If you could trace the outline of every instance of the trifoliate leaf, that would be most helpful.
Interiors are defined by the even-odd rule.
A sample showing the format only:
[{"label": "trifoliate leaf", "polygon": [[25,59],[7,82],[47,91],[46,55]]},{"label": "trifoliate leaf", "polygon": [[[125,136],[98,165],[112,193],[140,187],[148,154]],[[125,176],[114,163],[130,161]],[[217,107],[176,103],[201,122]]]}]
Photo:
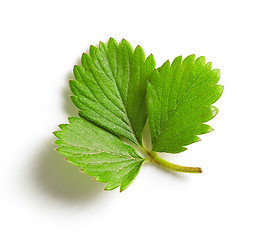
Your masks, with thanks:
[{"label": "trifoliate leaf", "polygon": [[116,135],[126,138],[136,144],[142,144],[142,132],[147,118],[146,101],[146,97],[147,81],[156,65],[152,54],[146,60],[143,49],[139,46],[134,50],[126,40],[122,40],[119,45],[112,37],[107,44],[100,42],[99,47],[90,46],[89,55],[84,53],[81,60],[82,66],[74,66],[74,74],[76,79],[70,82],[71,89],[74,94],[72,100],[77,107],[81,110],[80,113],[83,117]]},{"label": "trifoliate leaf", "polygon": [[60,125],[61,131],[57,131],[54,133],[59,139],[55,143],[60,146],[57,151],[67,157],[67,161],[71,162],[77,166],[81,167],[81,170],[91,176],[94,176],[96,180],[107,184],[105,190],[111,190],[120,187],[121,192],[122,191],[127,188],[137,175],[144,160],[132,147],[125,144],[117,137],[92,123],[84,119],[74,117],[69,119],[70,124],[64,124]]},{"label": "trifoliate leaf", "polygon": [[[119,45],[112,37],[107,44],[100,42],[99,47],[90,47],[89,54],[83,54],[81,61],[83,66],[74,66],[74,73],[76,80],[70,81],[70,86],[73,93],[72,100],[79,109],[81,118],[69,118],[70,124],[60,124],[61,131],[53,133],[60,139],[55,142],[59,147],[57,151],[67,157],[68,161],[81,168],[81,170],[99,181],[107,184],[105,189],[110,190],[120,187],[121,192],[127,188],[137,175],[144,161],[151,161],[173,171],[189,173],[202,173],[201,168],[180,166],[167,161],[158,156],[156,152],[178,153],[186,150],[185,146],[200,140],[197,135],[209,133],[213,129],[204,123],[212,119],[217,113],[217,108],[211,105],[216,102],[223,92],[223,87],[217,84],[220,77],[220,70],[211,70],[211,63],[205,64],[205,57],[200,57],[195,60],[195,55],[190,55],[182,61],[182,57],[177,57],[170,65],[169,61],[165,62],[162,67],[155,69],[155,62],[152,54],[145,60],[145,54],[139,45],[134,51],[131,46],[125,39]],[[148,116],[151,135],[152,151],[147,150],[142,142],[142,132]],[[122,142],[120,138],[128,139],[140,150],[146,153],[148,159],[142,158],[134,148]]]},{"label": "trifoliate leaf", "polygon": [[195,55],[190,55],[182,61],[182,57],[177,57],[170,66],[169,61],[165,62],[162,67],[156,70],[152,73],[151,80],[148,85],[147,96],[148,113],[152,142],[152,151],[172,153],[178,153],[186,150],[185,146],[200,140],[197,135],[210,132],[212,128],[204,123],[212,119],[218,112],[217,108],[211,105],[219,99],[223,91],[223,86],[217,84],[220,77],[220,70],[211,70],[211,63],[205,64],[205,57],[200,57],[195,60]]}]

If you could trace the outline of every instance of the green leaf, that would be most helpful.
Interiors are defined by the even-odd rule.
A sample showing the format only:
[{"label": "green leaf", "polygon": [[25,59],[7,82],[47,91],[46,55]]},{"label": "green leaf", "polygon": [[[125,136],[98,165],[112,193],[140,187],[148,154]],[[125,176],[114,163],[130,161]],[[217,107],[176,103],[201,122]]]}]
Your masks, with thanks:
[{"label": "green leaf", "polygon": [[57,150],[58,152],[67,157],[67,160],[77,166],[81,167],[81,170],[91,176],[94,176],[96,180],[107,184],[105,190],[111,190],[120,187],[121,192],[122,191],[127,188],[137,175],[144,160],[132,147],[125,144],[117,137],[92,123],[84,119],[71,117],[69,120],[70,124],[64,124],[60,125],[61,131],[57,131],[53,133],[59,138],[55,143],[60,146]]},{"label": "green leaf", "polygon": [[143,49],[139,46],[134,50],[126,40],[122,40],[119,45],[112,37],[107,44],[100,42],[99,47],[90,46],[89,55],[84,53],[81,60],[82,66],[74,66],[74,73],[76,80],[70,81],[70,87],[73,93],[72,100],[77,107],[81,110],[80,113],[84,118],[94,123],[116,135],[123,137],[136,144],[142,144],[142,132],[147,118],[146,101],[146,97],[147,81],[156,65],[152,54],[146,60]]},{"label": "green leaf", "polygon": [[211,105],[219,99],[223,91],[223,86],[217,84],[220,77],[220,73],[218,69],[211,70],[211,63],[205,64],[205,57],[200,57],[195,60],[195,55],[190,55],[182,61],[182,57],[177,57],[170,66],[169,61],[165,62],[161,68],[154,70],[151,77],[150,83],[148,84],[147,97],[148,113],[152,142],[152,151],[174,153],[178,153],[186,150],[185,146],[200,140],[197,135],[210,132],[212,128],[204,123],[212,119],[218,112],[217,108]]},{"label": "green leaf", "polygon": [[[144,161],[151,161],[173,171],[188,173],[202,173],[202,168],[182,166],[163,160],[156,152],[178,153],[186,150],[186,146],[200,140],[198,136],[212,131],[211,127],[205,123],[213,118],[219,110],[211,105],[218,100],[223,91],[223,87],[217,84],[220,77],[220,70],[211,70],[213,64],[209,63],[205,64],[205,57],[200,57],[195,60],[195,56],[191,55],[184,59],[177,57],[171,64],[168,60],[162,67],[155,69],[155,62],[152,55],[146,58],[143,49],[139,46],[134,50],[125,39],[118,44],[112,37],[107,44],[100,42],[98,47],[91,46],[88,54],[83,54],[81,60],[82,66],[74,66],[74,73],[76,80],[70,81],[70,87],[73,93],[72,100],[79,109],[80,118],[69,118],[70,124],[60,124],[61,131],[53,133],[60,139],[55,142],[59,146],[57,151],[67,157],[68,161],[81,168],[81,170],[91,176],[96,180],[107,184],[105,189],[110,190],[120,187],[121,192],[127,188],[137,175]],[[149,118],[152,146],[152,151],[147,150],[142,143],[142,133],[147,117]],[[133,147],[123,143],[119,138],[124,138],[134,143],[137,148],[146,153],[147,159],[142,158]]]}]

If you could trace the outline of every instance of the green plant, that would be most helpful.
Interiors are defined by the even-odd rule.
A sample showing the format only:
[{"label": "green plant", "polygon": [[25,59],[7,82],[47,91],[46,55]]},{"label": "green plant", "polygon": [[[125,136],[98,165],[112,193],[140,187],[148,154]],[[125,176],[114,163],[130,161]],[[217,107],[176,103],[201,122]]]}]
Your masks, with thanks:
[{"label": "green plant", "polygon": [[[186,150],[185,146],[200,140],[198,136],[209,132],[213,129],[204,123],[214,118],[218,111],[212,104],[219,99],[223,91],[223,86],[217,84],[220,77],[220,70],[211,70],[213,64],[209,63],[205,64],[205,57],[200,57],[195,60],[195,55],[190,55],[183,60],[181,56],[176,58],[171,65],[168,60],[160,67],[155,70],[155,61],[152,54],[146,58],[143,49],[138,45],[134,51],[128,42],[124,39],[118,44],[112,37],[107,44],[100,42],[99,47],[90,46],[89,54],[84,53],[81,60],[82,66],[74,66],[75,80],[70,81],[70,88],[74,95],[71,97],[74,104],[80,109],[78,118],[69,118],[70,124],[59,125],[61,130],[54,133],[59,139],[55,142],[59,147],[57,151],[67,157],[68,161],[81,168],[81,170],[91,176],[96,180],[107,184],[104,190],[111,190],[119,187],[122,192],[134,179],[145,161],[153,161],[169,169],[180,172],[193,173],[201,173],[201,168],[179,166],[160,158],[156,152],[178,153]],[[152,150],[147,150],[142,140],[142,134],[147,118],[149,119],[152,146]],[[139,154],[136,149],[146,153],[144,158]],[[124,143],[122,139],[130,141],[132,146]]]}]

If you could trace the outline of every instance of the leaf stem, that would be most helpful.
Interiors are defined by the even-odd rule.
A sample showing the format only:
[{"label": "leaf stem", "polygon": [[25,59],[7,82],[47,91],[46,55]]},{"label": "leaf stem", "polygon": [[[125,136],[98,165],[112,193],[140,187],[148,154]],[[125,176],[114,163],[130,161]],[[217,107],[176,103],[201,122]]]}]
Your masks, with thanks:
[{"label": "leaf stem", "polygon": [[158,156],[156,153],[151,151],[151,152],[145,149],[147,154],[149,155],[151,161],[153,161],[162,166],[168,169],[179,172],[190,173],[202,173],[202,169],[198,167],[189,167],[177,165],[167,161]]}]

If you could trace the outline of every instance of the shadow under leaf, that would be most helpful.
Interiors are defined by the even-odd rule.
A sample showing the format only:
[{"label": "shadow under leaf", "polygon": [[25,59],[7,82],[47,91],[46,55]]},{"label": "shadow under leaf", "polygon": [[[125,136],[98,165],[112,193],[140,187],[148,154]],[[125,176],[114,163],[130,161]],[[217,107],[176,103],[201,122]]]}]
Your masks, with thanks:
[{"label": "shadow under leaf", "polygon": [[44,191],[43,193],[60,200],[64,202],[69,202],[73,204],[77,202],[88,202],[94,199],[99,195],[104,192],[104,184],[98,183],[100,182],[93,181],[91,177],[79,171],[79,168],[65,161],[63,156],[59,155],[55,150],[55,145],[52,143],[54,138],[53,137],[52,142],[50,138],[44,145],[43,143],[44,148],[39,153],[34,162],[33,168],[33,183],[37,189]]}]

